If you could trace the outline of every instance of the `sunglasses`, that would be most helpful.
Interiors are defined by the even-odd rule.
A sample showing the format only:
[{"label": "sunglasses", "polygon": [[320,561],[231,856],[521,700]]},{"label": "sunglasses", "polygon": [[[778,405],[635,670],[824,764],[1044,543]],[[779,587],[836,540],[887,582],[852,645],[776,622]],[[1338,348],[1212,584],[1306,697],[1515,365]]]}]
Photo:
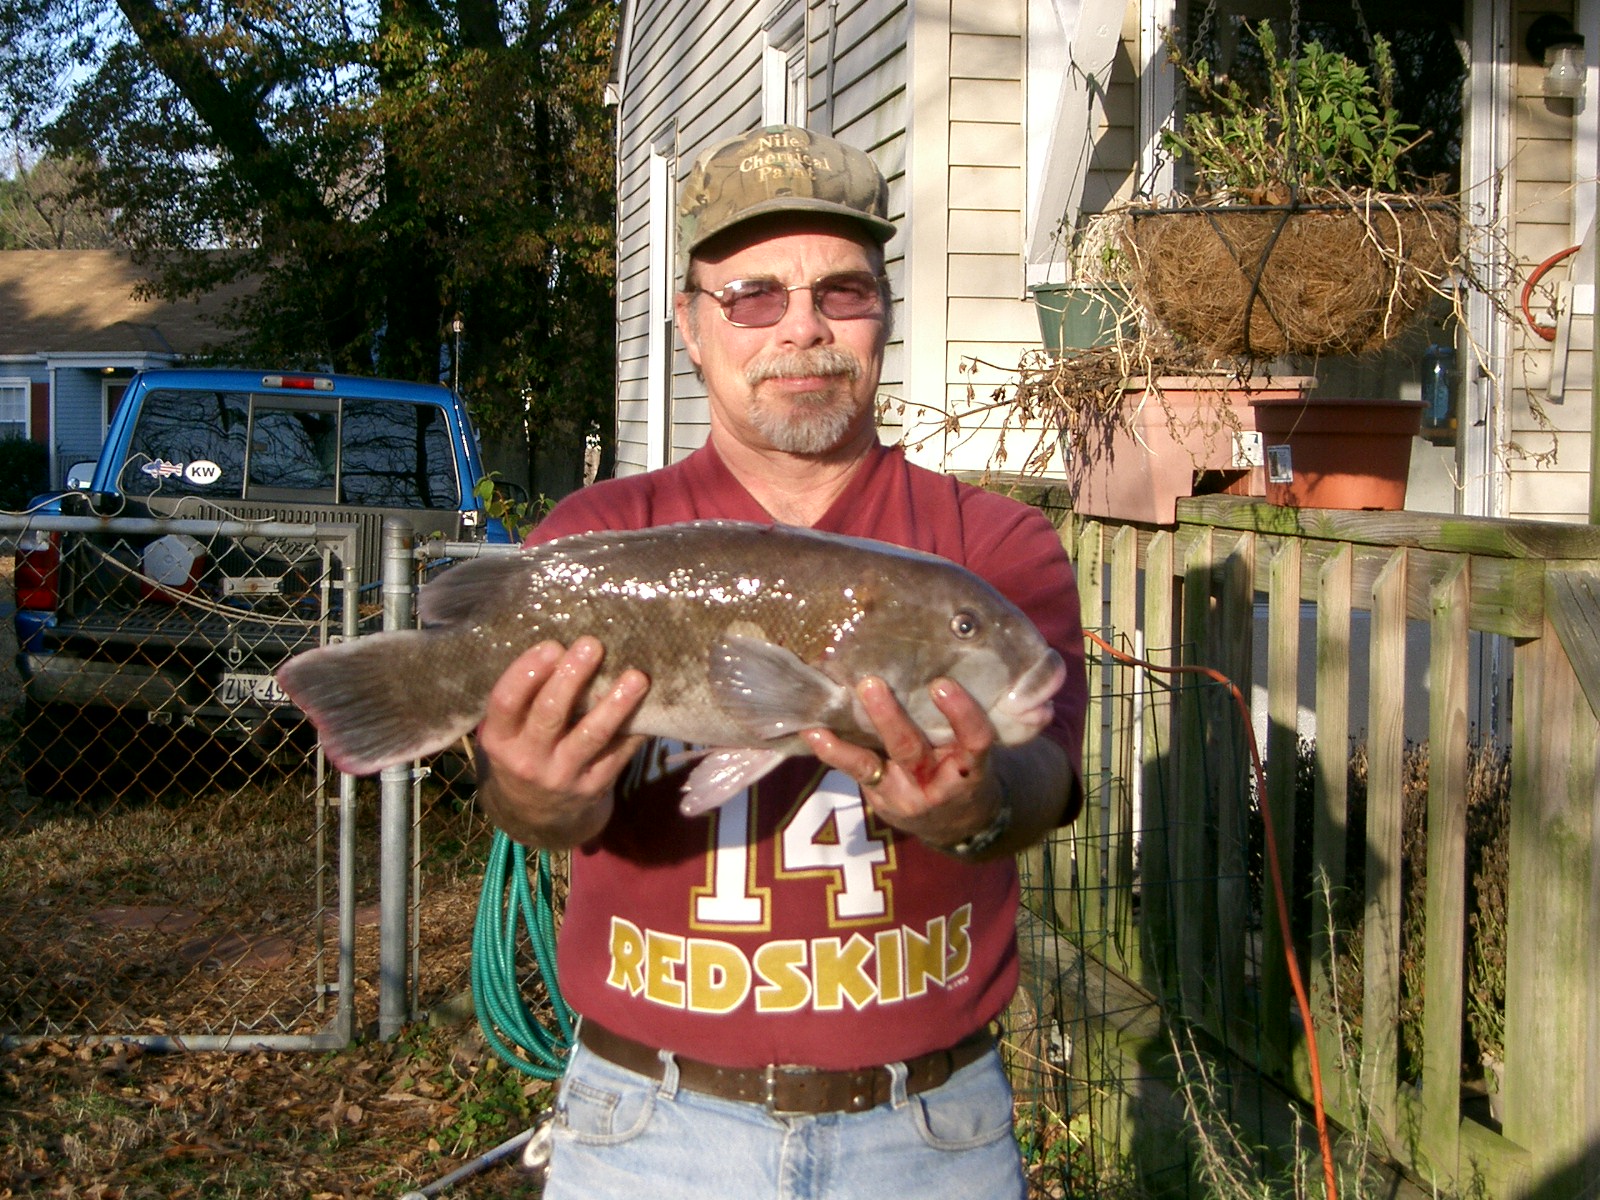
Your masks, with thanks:
[{"label": "sunglasses", "polygon": [[797,290],[809,290],[816,310],[831,321],[880,317],[884,315],[884,288],[888,278],[865,271],[853,271],[827,275],[809,283],[786,285],[771,279],[736,279],[715,290],[696,287],[691,290],[711,296],[717,301],[726,320],[734,326],[756,328],[776,325],[787,311],[790,293]]}]

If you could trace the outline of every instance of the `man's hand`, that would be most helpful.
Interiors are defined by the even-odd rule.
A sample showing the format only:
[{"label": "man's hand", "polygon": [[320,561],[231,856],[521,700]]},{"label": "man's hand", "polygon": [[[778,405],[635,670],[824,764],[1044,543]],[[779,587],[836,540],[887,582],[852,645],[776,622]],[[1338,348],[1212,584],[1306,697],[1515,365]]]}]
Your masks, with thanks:
[{"label": "man's hand", "polygon": [[645,738],[621,733],[624,725],[639,706],[650,685],[647,675],[628,669],[590,711],[579,716],[579,701],[601,665],[605,651],[597,639],[585,636],[566,649],[556,642],[542,642],[516,659],[493,688],[477,738],[480,801],[491,820],[517,842],[543,848],[566,849],[592,839],[604,828],[612,812],[614,782]]},{"label": "man's hand", "polygon": [[1051,740],[1039,737],[1019,747],[997,746],[995,730],[986,713],[961,686],[948,679],[936,679],[930,686],[931,699],[952,726],[952,741],[934,746],[907,714],[883,679],[868,677],[857,686],[857,696],[885,747],[882,754],[847,741],[824,729],[807,730],[804,736],[818,759],[858,780],[867,804],[886,822],[939,848],[950,848],[990,827],[1006,803],[1011,806],[1011,828],[984,858],[1009,853],[1032,843],[1059,821],[1071,794],[1071,774],[1064,752]]}]

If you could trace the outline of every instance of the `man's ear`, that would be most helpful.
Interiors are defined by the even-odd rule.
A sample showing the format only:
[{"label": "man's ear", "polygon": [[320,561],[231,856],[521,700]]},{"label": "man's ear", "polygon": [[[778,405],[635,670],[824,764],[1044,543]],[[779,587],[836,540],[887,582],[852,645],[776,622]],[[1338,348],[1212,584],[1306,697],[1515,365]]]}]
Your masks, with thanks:
[{"label": "man's ear", "polygon": [[689,310],[694,298],[694,293],[680,291],[674,295],[674,317],[679,336],[682,340],[691,361],[698,370],[701,366],[701,356],[695,329],[695,323]]}]

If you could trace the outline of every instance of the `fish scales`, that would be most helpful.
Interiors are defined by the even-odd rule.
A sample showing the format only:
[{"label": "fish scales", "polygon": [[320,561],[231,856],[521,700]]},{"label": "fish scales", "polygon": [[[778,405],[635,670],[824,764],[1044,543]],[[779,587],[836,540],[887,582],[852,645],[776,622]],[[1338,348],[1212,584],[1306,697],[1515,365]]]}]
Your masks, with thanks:
[{"label": "fish scales", "polygon": [[[679,681],[702,671],[710,632],[735,625],[747,627],[810,663],[857,625],[883,590],[870,571],[841,562],[834,546],[809,538],[750,536],[742,531],[667,527],[671,534],[617,541],[604,537],[569,548],[558,543],[543,565],[527,573],[524,593],[512,603],[529,618],[512,634],[501,619],[487,624],[492,636],[525,641],[522,629],[569,644],[581,634],[593,634],[607,646],[607,667],[593,690],[602,693],[624,666],[654,664],[659,675]],[[423,620],[436,619],[425,603]]]},{"label": "fish scales", "polygon": [[476,664],[454,687],[460,695],[483,696],[519,653],[547,638],[569,645],[581,635],[595,635],[606,647],[605,663],[587,692],[586,705],[607,692],[627,666],[645,670],[653,680],[643,721],[650,722],[659,707],[686,713],[701,741],[720,743],[743,733],[713,704],[704,660],[715,633],[729,629],[769,641],[812,663],[859,625],[884,591],[873,570],[841,562],[834,546],[810,538],[750,537],[745,530],[704,530],[685,525],[661,536],[583,535],[578,545],[552,544],[549,552],[473,560],[452,569],[423,591],[420,614],[425,624],[470,621],[450,655]]},{"label": "fish scales", "polygon": [[[471,731],[482,718],[489,692],[516,656],[541,641],[596,636],[606,648],[605,662],[582,702],[585,709],[630,666],[647,672],[652,685],[628,729],[713,749],[690,782],[701,806],[752,781],[785,757],[806,752],[799,730],[822,725],[863,744],[879,744],[854,697],[853,684],[867,674],[884,677],[930,737],[949,732],[926,694],[926,683],[943,674],[959,680],[991,713],[1003,740],[1036,732],[1065,668],[1025,616],[984,581],[945,559],[878,543],[797,529],[720,521],[704,521],[642,530],[585,534],[556,540],[513,556],[483,557],[454,566],[421,590],[422,630],[386,633],[308,652],[281,667],[279,681],[316,724],[330,758],[343,769],[362,774],[443,748]],[[1020,734],[1009,732],[1010,708],[1026,714]]]}]

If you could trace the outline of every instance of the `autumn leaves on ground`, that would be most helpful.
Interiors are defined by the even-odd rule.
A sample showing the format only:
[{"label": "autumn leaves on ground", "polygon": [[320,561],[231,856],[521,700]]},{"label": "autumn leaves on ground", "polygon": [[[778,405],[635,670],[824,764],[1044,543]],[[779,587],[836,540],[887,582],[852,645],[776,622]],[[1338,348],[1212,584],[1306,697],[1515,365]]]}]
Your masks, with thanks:
[{"label": "autumn leaves on ground", "polygon": [[[126,1047],[76,1048],[52,1042],[0,1054],[0,1197],[56,1197],[101,1200],[267,1198],[393,1197],[435,1181],[530,1125],[549,1100],[548,1085],[514,1072],[493,1058],[470,1017],[465,1023],[433,1028],[420,1024],[392,1043],[368,1042],[338,1053],[284,1052],[153,1054]],[[449,1198],[534,1197],[539,1191],[513,1164],[500,1164],[444,1193]]]}]

